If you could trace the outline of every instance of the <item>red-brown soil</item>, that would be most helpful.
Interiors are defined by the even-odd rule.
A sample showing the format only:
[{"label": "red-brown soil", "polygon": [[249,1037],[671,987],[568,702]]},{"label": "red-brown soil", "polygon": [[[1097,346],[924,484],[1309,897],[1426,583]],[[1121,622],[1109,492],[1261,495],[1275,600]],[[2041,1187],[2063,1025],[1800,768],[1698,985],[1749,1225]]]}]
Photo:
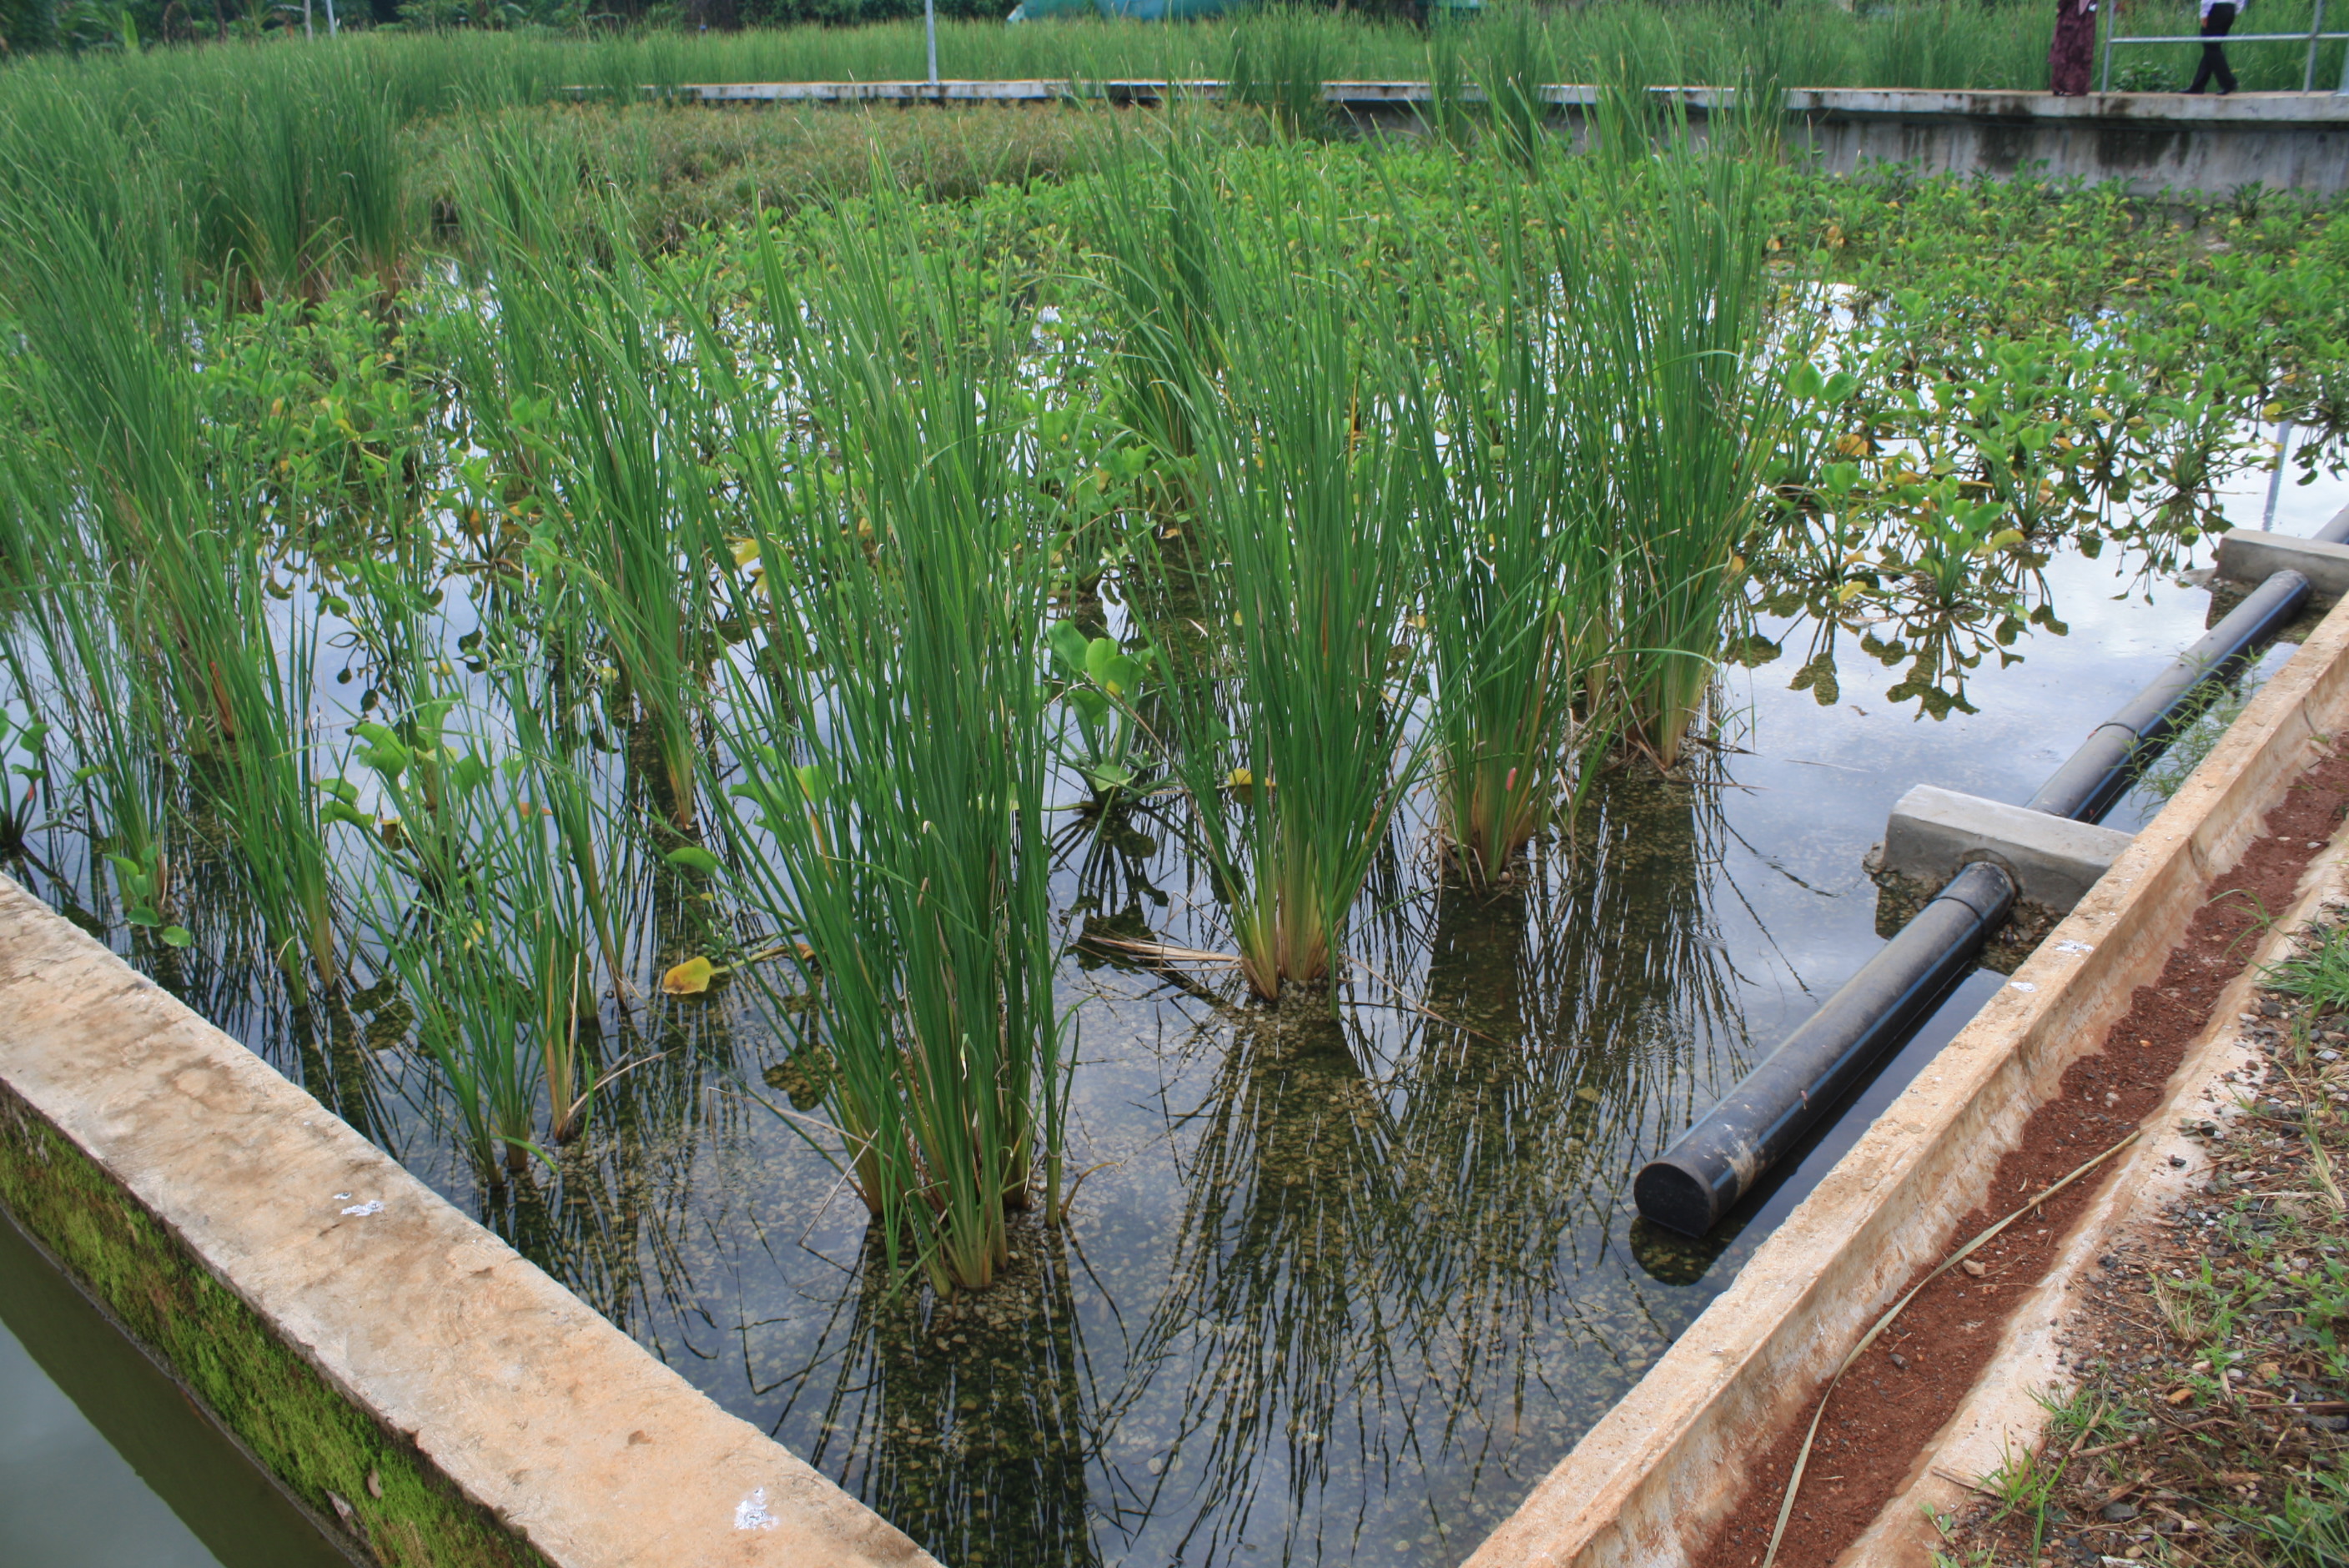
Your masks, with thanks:
[{"label": "red-brown soil", "polygon": [[[2349,810],[2349,751],[2320,762],[2292,785],[2236,869],[2220,879],[2155,985],[2138,987],[2130,1011],[2107,1032],[2100,1051],[2073,1063],[2061,1080],[2061,1094],[2033,1113],[2018,1145],[1998,1166],[1991,1200],[1954,1227],[1952,1251],[2124,1137],[2161,1103],[2187,1047],[2205,1026],[2220,991],[2246,966],[2268,920],[2288,906],[2307,864]],[[2071,1187],[1973,1256],[1983,1274],[1952,1270],[1928,1288],[1847,1373],[1830,1400],[1779,1555],[1783,1568],[1825,1568],[1871,1524],[1986,1366],[2015,1303],[2044,1277],[2064,1236],[2117,1161]],[[1773,1440],[1730,1516],[1694,1560],[1697,1568],[1753,1568],[1762,1561],[1814,1403]]]}]

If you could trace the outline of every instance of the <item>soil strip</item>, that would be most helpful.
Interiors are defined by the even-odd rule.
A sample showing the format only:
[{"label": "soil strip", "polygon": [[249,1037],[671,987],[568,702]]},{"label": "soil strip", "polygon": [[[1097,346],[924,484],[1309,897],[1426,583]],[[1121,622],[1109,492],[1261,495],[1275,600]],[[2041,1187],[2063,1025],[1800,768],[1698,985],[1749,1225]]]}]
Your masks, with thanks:
[{"label": "soil strip", "polygon": [[[1994,1354],[2006,1319],[2057,1257],[2059,1242],[2116,1167],[2108,1165],[2063,1191],[1921,1292],[1896,1323],[1849,1367],[1828,1398],[1776,1563],[1785,1568],[1828,1568],[1904,1486],[1926,1446],[1954,1412]],[[1955,1245],[1975,1235],[2137,1126],[2158,1108],[2188,1048],[2205,1026],[2220,993],[2250,962],[2259,932],[2290,902],[2307,865],[2349,810],[2349,752],[2321,760],[2292,785],[2236,869],[2220,877],[2155,984],[2137,988],[2130,1011],[2108,1030],[2100,1050],[2068,1067],[2057,1095],[2032,1114],[2017,1146],[2000,1161],[1988,1201],[1952,1229]],[[1762,1562],[1816,1401],[1806,1405],[1752,1468],[1738,1501],[1693,1562],[1695,1568],[1754,1568]],[[1893,1299],[1917,1286],[1938,1264],[1920,1267]]]}]

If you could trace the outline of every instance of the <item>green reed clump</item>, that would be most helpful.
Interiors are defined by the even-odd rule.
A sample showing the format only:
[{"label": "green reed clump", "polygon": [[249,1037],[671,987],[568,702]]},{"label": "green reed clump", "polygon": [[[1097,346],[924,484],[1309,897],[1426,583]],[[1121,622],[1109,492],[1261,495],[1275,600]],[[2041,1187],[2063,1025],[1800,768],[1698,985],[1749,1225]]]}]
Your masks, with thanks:
[{"label": "green reed clump", "polygon": [[1228,358],[1219,384],[1195,375],[1185,390],[1204,438],[1196,534],[1188,550],[1164,552],[1158,583],[1167,614],[1194,622],[1197,634],[1166,637],[1166,699],[1176,717],[1174,760],[1196,809],[1200,849],[1213,872],[1249,985],[1265,999],[1330,978],[1349,914],[1424,748],[1404,736],[1398,699],[1412,674],[1413,646],[1405,631],[1413,594],[1413,489],[1402,445],[1394,438],[1397,315],[1380,294],[1324,258],[1340,255],[1339,217],[1330,191],[1307,189],[1298,218],[1222,218],[1212,237],[1208,285]]},{"label": "green reed clump", "polygon": [[1531,275],[1521,249],[1522,217],[1503,223],[1500,254],[1469,253],[1464,298],[1449,297],[1433,274],[1421,281],[1415,337],[1424,371],[1406,385],[1404,430],[1415,465],[1429,730],[1437,738],[1433,768],[1440,827],[1457,871],[1472,884],[1505,881],[1523,847],[1573,807],[1615,736],[1616,695],[1606,683],[1613,532],[1595,507],[1575,504],[1591,477],[1577,468],[1569,436],[1578,413],[1565,399],[1576,384],[1570,333],[1559,323],[1547,280]]},{"label": "green reed clump", "polygon": [[1243,18],[1233,30],[1227,71],[1229,101],[1262,108],[1280,133],[1295,139],[1326,135],[1334,124],[1325,89],[1336,58],[1329,16],[1299,5],[1273,5]]},{"label": "green reed clump", "polygon": [[173,727],[156,744],[188,757],[200,803],[236,845],[231,865],[247,888],[272,954],[299,994],[305,962],[328,985],[336,979],[336,896],[319,823],[308,710],[314,674],[316,599],[275,593],[254,483],[273,433],[266,421],[235,426],[205,417],[209,387],[193,361],[197,342],[223,323],[187,314],[178,299],[172,272],[140,272],[158,253],[138,243],[113,250],[64,202],[19,211],[5,237],[31,360],[26,376],[43,430],[55,440],[75,505],[18,521],[37,531],[48,560],[95,585],[122,635],[128,679],[155,682]]},{"label": "green reed clump", "polygon": [[1223,198],[1199,141],[1180,129],[1152,149],[1126,144],[1103,171],[1090,215],[1102,248],[1100,265],[1114,304],[1115,413],[1149,451],[1154,465],[1145,488],[1166,508],[1187,506],[1199,458],[1199,433],[1192,412],[1202,387],[1223,368],[1224,348],[1211,280],[1216,204]]},{"label": "green reed clump", "polygon": [[1469,76],[1462,44],[1463,22],[1442,15],[1430,26],[1425,67],[1429,99],[1422,119],[1432,137],[1457,149],[1466,149],[1473,137],[1473,116],[1468,96]]},{"label": "green reed clump", "polygon": [[1531,5],[1511,5],[1479,25],[1477,78],[1484,94],[1488,121],[1508,156],[1529,168],[1537,161],[1545,143],[1548,107],[1544,93],[1556,69],[1548,34]]},{"label": "green reed clump", "polygon": [[[896,198],[882,200],[869,228],[849,214],[823,228],[827,273],[792,278],[770,241],[763,251],[767,341],[798,346],[784,377],[792,406],[779,408],[770,366],[754,366],[730,398],[757,579],[740,583],[741,621],[768,627],[755,674],[738,680],[728,739],[745,777],[732,792],[751,808],[733,860],[755,900],[809,946],[816,1028],[837,1069],[824,1098],[848,1176],[873,1212],[891,1267],[911,1257],[939,1291],[985,1288],[1009,1256],[1009,1209],[1027,1206],[1039,1171],[1048,1219],[1058,1220],[1066,1061],[1051,983],[1057,955],[1042,811],[1049,769],[1044,637],[1057,520],[1021,466],[1033,449],[1019,418],[1009,313],[968,293],[976,260],[961,248],[923,249]],[[713,346],[713,375],[732,377],[730,355]]]},{"label": "green reed clump", "polygon": [[696,399],[681,340],[669,339],[634,251],[616,237],[616,223],[598,224],[606,265],[586,265],[538,187],[516,183],[499,193],[516,221],[499,223],[492,201],[477,205],[497,288],[495,319],[481,322],[464,356],[479,427],[531,489],[532,561],[545,623],[582,628],[609,657],[616,678],[606,695],[606,708],[647,760],[651,801],[679,836],[695,832],[703,769],[698,728],[706,706],[714,614],[708,541],[693,522],[707,483],[698,448],[678,427],[676,408]]},{"label": "green reed clump", "polygon": [[1569,337],[1561,363],[1570,450],[1588,524],[1614,539],[1614,586],[1608,639],[1625,732],[1663,767],[1673,766],[1708,691],[1744,565],[1740,552],[1754,522],[1763,465],[1773,449],[1782,415],[1785,368],[1765,351],[1769,301],[1760,159],[1738,155],[1733,128],[1715,128],[1717,148],[1692,148],[1684,125],[1667,123],[1653,154],[1639,118],[1651,109],[1617,93],[1606,95],[1596,132],[1603,151],[1590,176],[1570,191],[1554,181],[1544,189],[1552,268],[1563,290],[1560,312]]},{"label": "green reed clump", "polygon": [[388,287],[398,283],[408,243],[408,220],[394,114],[384,88],[361,57],[342,51],[323,51],[303,57],[297,67],[237,81],[215,78],[212,91],[191,96],[164,115],[155,139],[172,160],[188,212],[192,258],[242,282],[254,294],[319,297],[339,277],[354,272],[373,273]]},{"label": "green reed clump", "polygon": [[[596,1000],[618,973],[597,963],[611,927],[602,892],[612,830],[564,763],[517,746],[501,754],[483,720],[452,695],[437,695],[378,721],[359,722],[346,776],[325,783],[330,817],[359,830],[374,868],[362,902],[382,966],[398,979],[416,1019],[417,1038],[457,1109],[467,1147],[486,1182],[494,1188],[546,1148],[539,1137],[539,1106],[544,1099],[547,1144],[571,1141],[585,1126],[595,1089]],[[517,706],[526,735],[541,721]]]}]

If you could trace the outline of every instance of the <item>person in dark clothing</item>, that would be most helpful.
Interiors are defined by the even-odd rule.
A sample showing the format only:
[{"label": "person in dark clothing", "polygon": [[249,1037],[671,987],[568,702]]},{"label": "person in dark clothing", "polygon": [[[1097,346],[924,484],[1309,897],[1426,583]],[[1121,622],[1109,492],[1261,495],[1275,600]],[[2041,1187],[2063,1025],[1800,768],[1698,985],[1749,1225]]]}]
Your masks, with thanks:
[{"label": "person in dark clothing", "polygon": [[2207,85],[2215,76],[2221,96],[2235,92],[2237,83],[2220,41],[2227,36],[2242,5],[2225,0],[2201,0],[2199,34],[2205,39],[2199,66],[2187,91],[2192,94],[2204,93]]},{"label": "person in dark clothing", "polygon": [[2058,0],[2058,16],[2051,46],[2049,58],[2052,93],[2056,96],[2085,96],[2089,90],[2096,26],[2095,0]]}]

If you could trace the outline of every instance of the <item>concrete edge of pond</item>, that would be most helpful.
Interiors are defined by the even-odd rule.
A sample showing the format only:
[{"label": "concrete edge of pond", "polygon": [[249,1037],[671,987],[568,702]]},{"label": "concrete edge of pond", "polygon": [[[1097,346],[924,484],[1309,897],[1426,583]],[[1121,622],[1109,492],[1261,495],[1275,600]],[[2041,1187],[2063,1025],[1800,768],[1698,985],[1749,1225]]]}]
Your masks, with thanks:
[{"label": "concrete edge of pond", "polygon": [[[917,1568],[933,1561],[903,1533],[758,1429],[724,1411],[550,1277],[429,1190],[299,1088],[4,876],[0,881],[0,1178],[86,1164],[96,1173],[65,1201],[15,1218],[69,1267],[92,1254],[87,1237],[68,1233],[119,1197],[124,1224],[162,1236],[197,1269],[196,1285],[221,1288],[385,1439],[387,1460],[411,1454],[440,1482],[520,1539],[520,1555],[409,1535],[392,1554],[401,1562],[543,1561],[567,1568],[671,1563]],[[360,1537],[383,1478],[369,1469],[323,1497]],[[77,1280],[135,1329],[154,1315],[124,1276]],[[233,1414],[213,1411],[228,1430],[251,1439]]]},{"label": "concrete edge of pond", "polygon": [[[2035,174],[2052,181],[2118,181],[2134,196],[2181,192],[2228,196],[2261,185],[2332,196],[2349,187],[2349,95],[2330,92],[2231,94],[2118,93],[2068,97],[2023,91],[1877,88],[1791,88],[1780,101],[1786,145],[1827,174],[1850,175],[1873,167],[1906,167],[1921,175]],[[949,79],[923,81],[698,83],[645,89],[710,104],[1013,106],[1085,100],[1128,106],[1161,105],[1178,98],[1213,104],[1227,97],[1229,83],[1212,80]],[[1322,94],[1336,112],[1363,128],[1403,129],[1418,123],[1433,98],[1427,82],[1330,81]],[[1543,88],[1541,94],[1561,134],[1579,139],[1598,88],[1568,84]],[[1649,92],[1678,102],[1698,126],[1734,100],[1734,88],[1663,87]],[[1482,96],[1471,87],[1462,101]]]},{"label": "concrete edge of pond", "polygon": [[2184,1129],[2233,1120],[2240,1110],[2221,1081],[2223,1075],[2259,1058],[2240,1016],[2252,1006],[2263,971],[2292,954],[2303,933],[2319,915],[2349,906],[2349,822],[2342,824],[2304,873],[2292,903],[2263,936],[2251,964],[2220,993],[2209,1022],[2191,1043],[2162,1103],[2143,1123],[2147,1134],[2090,1201],[2044,1278],[2013,1310],[1991,1361],[1959,1407],[1920,1454],[1903,1485],[1864,1534],[1837,1560],[1840,1568],[1898,1563],[1907,1568],[1929,1568],[1941,1537],[1932,1522],[1976,1499],[1958,1478],[1980,1479],[2038,1442],[2050,1414],[2041,1397],[2079,1381],[2062,1358],[2064,1326],[2085,1303],[2098,1263],[2121,1239],[2207,1177],[2211,1167],[2209,1147]]},{"label": "concrete edge of pond", "polygon": [[2335,609],[2254,698],[2191,779],[2006,985],[1888,1109],[1693,1324],[1469,1558],[1469,1568],[1527,1565],[1679,1568],[1733,1506],[1766,1435],[1795,1420],[1843,1356],[1916,1270],[1946,1253],[1958,1221],[1983,1202],[1993,1169],[2076,1056],[2095,1047],[2183,935],[2212,880],[2238,862],[2266,814],[2349,716],[2349,609]]},{"label": "concrete edge of pond", "polygon": [[[2192,95],[2180,92],[2102,93],[2074,97],[2008,89],[1785,88],[1780,107],[1789,115],[1940,116],[1970,119],[2090,120],[2281,127],[2349,122],[2349,95],[2327,91]],[[977,103],[1048,102],[1096,97],[1113,102],[1147,103],[1175,96],[1216,102],[1228,94],[1230,83],[1214,78],[950,78],[939,79],[809,80],[682,84],[664,89],[708,102]],[[1338,107],[1421,106],[1433,100],[1430,83],[1415,80],[1332,79],[1324,85],[1323,98]],[[1658,87],[1647,90],[1702,114],[1728,108],[1737,96],[1734,88]],[[1537,96],[1552,108],[1574,110],[1598,102],[1600,88],[1581,83],[1541,87]],[[1482,89],[1471,85],[1461,89],[1462,101],[1482,101]],[[573,86],[563,90],[581,94],[592,89]]]}]

